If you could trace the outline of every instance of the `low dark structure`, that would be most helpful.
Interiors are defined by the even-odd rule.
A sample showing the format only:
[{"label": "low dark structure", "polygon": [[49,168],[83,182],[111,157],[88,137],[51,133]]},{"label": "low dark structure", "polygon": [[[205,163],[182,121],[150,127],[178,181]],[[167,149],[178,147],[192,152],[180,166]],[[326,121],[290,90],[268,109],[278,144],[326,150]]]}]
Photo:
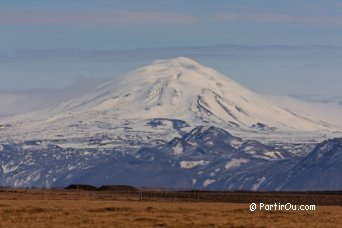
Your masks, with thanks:
[{"label": "low dark structure", "polygon": [[90,185],[78,184],[73,184],[68,186],[64,189],[71,190],[81,190],[94,191],[98,190],[98,188],[94,186]]},{"label": "low dark structure", "polygon": [[97,189],[100,191],[110,191],[127,192],[134,192],[138,191],[138,189],[134,187],[127,185],[104,185]]},{"label": "low dark structure", "polygon": [[137,192],[138,190],[138,189],[132,186],[126,185],[104,185],[100,187],[99,188],[91,185],[79,184],[71,184],[64,189],[69,190],[77,190],[96,191],[106,191],[125,192]]}]

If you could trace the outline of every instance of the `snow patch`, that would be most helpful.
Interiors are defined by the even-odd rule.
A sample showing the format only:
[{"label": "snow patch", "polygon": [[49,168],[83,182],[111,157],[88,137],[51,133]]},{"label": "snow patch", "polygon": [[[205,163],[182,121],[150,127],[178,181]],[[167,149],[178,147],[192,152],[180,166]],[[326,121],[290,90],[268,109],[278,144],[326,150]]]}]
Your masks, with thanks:
[{"label": "snow patch", "polygon": [[233,141],[232,139],[230,143],[233,148],[238,149],[242,143],[241,141],[234,139]]},{"label": "snow patch", "polygon": [[250,160],[248,159],[241,158],[237,159],[234,158],[232,159],[226,163],[225,168],[226,169],[230,169],[237,168],[241,166],[241,164],[247,163]]},{"label": "snow patch", "polygon": [[7,165],[2,165],[2,169],[4,174],[7,174],[12,172],[18,169],[18,166],[14,166],[10,164],[5,164]]},{"label": "snow patch", "polygon": [[257,183],[253,185],[251,190],[253,191],[257,191],[262,183],[266,180],[266,177],[263,177],[259,179]]},{"label": "snow patch", "polygon": [[186,169],[191,169],[197,166],[201,166],[207,164],[208,162],[203,160],[195,161],[186,161],[184,160],[180,162],[180,164],[181,168]]},{"label": "snow patch", "polygon": [[182,154],[183,150],[183,148],[181,144],[180,143],[176,143],[178,144],[173,148],[175,156],[176,155]]},{"label": "snow patch", "polygon": [[281,152],[277,151],[268,151],[270,152],[265,152],[264,154],[269,157],[276,159],[279,158],[283,159],[284,157]]},{"label": "snow patch", "polygon": [[256,153],[255,148],[251,146],[247,146],[246,148],[245,146],[245,152],[249,154],[255,154]]},{"label": "snow patch", "polygon": [[203,182],[202,186],[205,187],[206,187],[216,182],[216,180],[212,179],[207,179]]}]

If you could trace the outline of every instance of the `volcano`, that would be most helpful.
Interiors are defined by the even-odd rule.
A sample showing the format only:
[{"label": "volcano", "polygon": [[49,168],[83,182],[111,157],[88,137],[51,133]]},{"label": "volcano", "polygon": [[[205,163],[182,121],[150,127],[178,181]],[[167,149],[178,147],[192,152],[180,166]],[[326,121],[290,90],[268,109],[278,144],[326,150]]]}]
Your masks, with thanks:
[{"label": "volcano", "polygon": [[[332,134],[340,134],[334,126],[321,120],[302,115],[294,111],[281,108],[268,102],[261,96],[251,91],[213,69],[199,64],[188,58],[181,57],[172,59],[158,60],[118,78],[107,82],[91,90],[86,94],[63,103],[53,108],[13,117],[0,124],[0,186],[37,187],[65,186],[75,183],[100,185],[109,184],[126,184],[138,186],[181,188],[243,189],[251,190],[266,189],[296,188],[296,184],[289,179],[286,186],[278,181],[291,176],[298,179],[309,176],[315,176],[322,170],[320,165],[313,174],[308,168],[300,177],[290,172],[293,167],[300,167],[319,140],[326,139]],[[326,162],[319,163],[339,167],[334,158]],[[310,182],[305,186],[323,187]],[[332,182],[331,189],[335,189],[336,185]]]},{"label": "volcano", "polygon": [[96,88],[84,96],[65,103],[48,114],[55,116],[62,116],[66,113],[91,112],[101,113],[115,117],[119,119],[133,120],[159,118],[183,120],[192,126],[215,123],[227,128],[231,127],[250,128],[264,128],[284,130],[296,130],[311,131],[329,129],[329,125],[323,121],[301,115],[292,111],[286,110],[269,103],[265,99],[211,68],[201,65],[190,59],[183,57],[173,59],[159,60],[131,72],[123,77],[106,83]]}]

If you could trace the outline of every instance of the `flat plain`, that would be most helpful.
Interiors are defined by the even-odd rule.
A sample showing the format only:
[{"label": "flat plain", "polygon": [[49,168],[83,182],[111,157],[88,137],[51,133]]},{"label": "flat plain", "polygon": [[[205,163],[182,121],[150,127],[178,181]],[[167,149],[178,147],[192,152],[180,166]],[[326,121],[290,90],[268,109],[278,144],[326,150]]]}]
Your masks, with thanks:
[{"label": "flat plain", "polygon": [[[225,193],[225,200],[216,199],[211,201],[197,193],[173,192],[172,197],[165,193],[148,191],[132,193],[121,193],[110,191],[56,190],[36,190],[0,189],[0,227],[342,227],[342,216],[341,195],[338,194],[321,196],[309,193],[305,202],[319,198],[327,199],[327,206],[323,201],[319,201],[315,211],[250,211],[248,200],[256,200],[260,202],[270,199],[274,201],[278,197],[281,202],[292,196],[285,194],[269,194],[256,198],[257,193]],[[300,194],[293,194],[292,198],[301,198]],[[236,196],[240,198],[242,203],[236,203]],[[234,203],[229,202],[230,197]],[[216,195],[220,193],[210,193]]]}]

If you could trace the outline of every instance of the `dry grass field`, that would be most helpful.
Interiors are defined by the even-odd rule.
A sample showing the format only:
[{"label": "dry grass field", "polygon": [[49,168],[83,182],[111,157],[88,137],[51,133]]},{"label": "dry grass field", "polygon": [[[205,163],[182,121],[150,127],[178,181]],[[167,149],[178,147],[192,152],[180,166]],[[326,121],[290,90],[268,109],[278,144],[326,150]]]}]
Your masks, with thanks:
[{"label": "dry grass field", "polygon": [[141,199],[135,195],[118,195],[112,192],[104,192],[72,190],[0,190],[0,227],[307,227],[342,227],[342,206],[330,206],[316,205],[316,211],[262,211],[250,212],[249,204],[245,204],[195,201],[178,199]]}]

